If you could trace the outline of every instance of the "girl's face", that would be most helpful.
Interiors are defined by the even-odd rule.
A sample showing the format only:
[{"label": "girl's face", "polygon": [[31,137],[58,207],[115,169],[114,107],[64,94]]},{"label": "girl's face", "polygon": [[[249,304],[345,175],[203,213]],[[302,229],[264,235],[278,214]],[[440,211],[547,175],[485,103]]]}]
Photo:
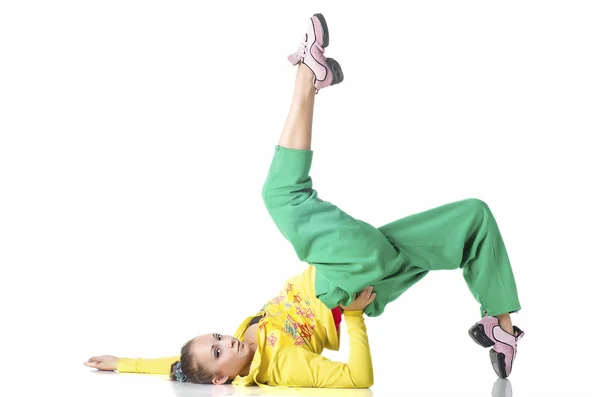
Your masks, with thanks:
[{"label": "girl's face", "polygon": [[190,350],[191,354],[199,365],[216,375],[212,383],[219,384],[225,383],[228,379],[232,379],[241,373],[252,360],[253,356],[248,345],[229,335],[213,334],[205,334],[195,338]]}]

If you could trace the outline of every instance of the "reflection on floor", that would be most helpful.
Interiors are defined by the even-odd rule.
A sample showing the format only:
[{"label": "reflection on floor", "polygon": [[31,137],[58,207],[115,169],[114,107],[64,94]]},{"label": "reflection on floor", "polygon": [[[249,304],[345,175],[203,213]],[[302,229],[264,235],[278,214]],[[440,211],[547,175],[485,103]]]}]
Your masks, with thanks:
[{"label": "reflection on floor", "polygon": [[[122,374],[92,370],[83,381],[87,389],[94,392],[85,394],[89,396],[102,395],[118,396],[123,395],[143,395],[147,397],[159,396],[164,397],[170,396],[177,397],[203,397],[208,396],[213,397],[236,396],[274,396],[278,397],[291,396],[305,397],[312,396],[339,397],[366,397],[395,395],[393,390],[349,389],[325,389],[293,388],[243,387],[228,385],[200,385],[185,383],[172,382],[161,376]],[[497,379],[492,387],[491,397],[512,397],[512,387],[509,379]]]}]

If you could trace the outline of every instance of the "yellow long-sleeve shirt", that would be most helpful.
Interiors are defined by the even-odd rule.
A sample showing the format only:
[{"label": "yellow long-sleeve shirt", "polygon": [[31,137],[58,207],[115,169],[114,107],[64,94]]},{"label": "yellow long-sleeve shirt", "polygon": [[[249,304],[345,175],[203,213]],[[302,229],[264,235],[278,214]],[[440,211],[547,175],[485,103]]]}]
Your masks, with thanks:
[{"label": "yellow long-sleeve shirt", "polygon": [[[265,315],[258,323],[257,334],[257,349],[247,376],[239,376],[234,379],[233,384],[242,386],[257,385],[300,387],[345,388],[363,388],[373,386],[373,373],[370,349],[362,311],[345,311],[344,316],[350,344],[350,355],[347,363],[335,362],[320,355],[324,349],[339,350],[339,334],[336,328],[331,311],[315,296],[314,284],[316,269],[310,265],[304,272],[287,280],[277,296],[266,303],[258,313],[245,319],[233,335],[243,341],[243,336],[252,318],[258,315]],[[118,371],[125,372],[168,374],[172,363],[179,360],[179,355],[156,359],[118,359]]]}]

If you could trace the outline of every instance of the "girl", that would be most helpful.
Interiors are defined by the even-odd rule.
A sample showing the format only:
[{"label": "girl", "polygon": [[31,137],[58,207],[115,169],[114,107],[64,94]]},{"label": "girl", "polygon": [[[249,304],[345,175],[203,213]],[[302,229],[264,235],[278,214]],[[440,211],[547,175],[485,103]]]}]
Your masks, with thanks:
[{"label": "girl", "polygon": [[[184,382],[221,384],[231,382],[236,385],[273,385],[303,387],[365,388],[373,385],[373,373],[368,339],[363,314],[373,317],[381,314],[388,303],[396,299],[431,270],[462,269],[464,278],[474,297],[480,303],[481,319],[469,329],[469,334],[480,346],[489,347],[492,366],[499,377],[505,378],[510,374],[517,351],[517,342],[524,334],[517,326],[513,327],[510,314],[521,309],[508,256],[498,227],[488,206],[480,200],[469,199],[449,204],[398,220],[378,228],[352,217],[331,203],[321,200],[313,187],[309,173],[312,161],[311,138],[315,95],[319,90],[343,82],[342,68],[334,59],[325,57],[324,50],[329,45],[329,31],[323,15],[315,14],[311,19],[298,51],[287,58],[291,63],[298,66],[291,108],[273,157],[262,193],[264,202],[276,226],[292,245],[299,259],[311,265],[303,273],[287,280],[277,297],[267,302],[259,312],[243,321],[233,336],[214,333],[197,336],[182,347],[180,356],[150,360],[118,358],[111,356],[92,357],[84,364],[97,369],[149,373],[169,373],[171,379]],[[346,321],[350,347],[348,363],[333,362],[320,355],[325,348],[337,350],[339,346],[339,328],[342,312]]]}]

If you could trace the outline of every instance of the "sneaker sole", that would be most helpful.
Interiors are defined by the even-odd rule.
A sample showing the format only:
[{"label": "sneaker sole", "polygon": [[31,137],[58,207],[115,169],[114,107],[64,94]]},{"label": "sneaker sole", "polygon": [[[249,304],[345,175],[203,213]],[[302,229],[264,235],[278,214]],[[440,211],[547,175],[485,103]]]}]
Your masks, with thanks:
[{"label": "sneaker sole", "polygon": [[327,58],[326,61],[328,67],[332,70],[333,76],[332,85],[338,84],[342,82],[344,78],[343,72],[340,65],[335,59],[331,58]]},{"label": "sneaker sole", "polygon": [[329,33],[327,24],[324,17],[322,13],[318,13],[313,15],[314,16],[319,20],[322,26],[323,30],[323,35],[322,39],[323,43],[323,48],[327,47],[329,44]]},{"label": "sneaker sole", "polygon": [[498,377],[503,378],[507,378],[506,370],[505,357],[504,353],[497,353],[494,349],[490,349],[490,360],[495,371]]},{"label": "sneaker sole", "polygon": [[483,347],[487,348],[493,346],[494,342],[485,334],[484,327],[482,324],[476,324],[469,329],[469,334],[472,339],[478,344]]}]

